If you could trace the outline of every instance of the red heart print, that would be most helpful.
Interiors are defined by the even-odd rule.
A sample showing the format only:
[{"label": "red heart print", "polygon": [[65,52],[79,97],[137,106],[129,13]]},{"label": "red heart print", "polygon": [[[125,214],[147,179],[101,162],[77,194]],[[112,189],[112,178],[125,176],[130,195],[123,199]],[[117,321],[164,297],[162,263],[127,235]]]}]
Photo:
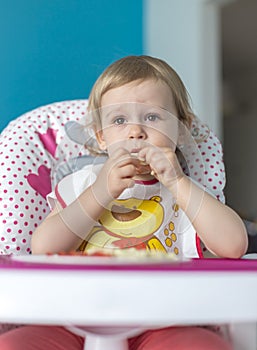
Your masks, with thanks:
[{"label": "red heart print", "polygon": [[51,181],[50,174],[51,170],[42,164],[38,169],[38,174],[36,174],[32,173],[27,176],[27,180],[31,187],[35,190],[44,198],[51,192]]},{"label": "red heart print", "polygon": [[57,130],[50,128],[48,128],[46,133],[44,134],[38,133],[40,139],[46,150],[54,157],[56,151],[57,145],[56,140]]}]

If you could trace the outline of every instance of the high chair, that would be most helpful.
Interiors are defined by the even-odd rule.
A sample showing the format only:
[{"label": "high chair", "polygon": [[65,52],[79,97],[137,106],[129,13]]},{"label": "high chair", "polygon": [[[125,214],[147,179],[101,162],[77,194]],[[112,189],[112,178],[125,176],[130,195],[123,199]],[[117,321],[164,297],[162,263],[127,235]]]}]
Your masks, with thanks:
[{"label": "high chair", "polygon": [[[26,255],[31,253],[30,242],[33,232],[44,219],[50,211],[46,200],[46,196],[57,182],[63,177],[87,164],[94,163],[96,158],[91,155],[89,151],[96,141],[90,131],[82,127],[86,117],[87,100],[74,100],[54,103],[36,109],[23,115],[10,123],[1,133],[0,144],[1,169],[0,178],[0,254]],[[184,172],[198,182],[221,201],[224,202],[223,190],[225,183],[225,177],[221,144],[215,135],[201,122],[195,120],[191,127],[191,133],[196,145],[196,150],[188,148],[181,159],[181,164]],[[96,337],[94,330],[87,328],[87,340],[86,349],[101,350],[108,343],[107,348],[114,350],[127,350],[126,338],[143,330],[130,328],[119,331],[115,334],[112,328],[99,329]],[[248,328],[250,333],[248,339],[244,339],[243,332],[236,329],[235,338],[239,344],[243,338],[244,345],[249,341],[253,344],[256,337],[256,328]],[[85,335],[85,329],[72,327],[72,331]],[[204,170],[199,166],[201,157],[204,164]],[[104,158],[100,156],[96,160],[103,163]],[[251,346],[245,349],[254,350]]]}]

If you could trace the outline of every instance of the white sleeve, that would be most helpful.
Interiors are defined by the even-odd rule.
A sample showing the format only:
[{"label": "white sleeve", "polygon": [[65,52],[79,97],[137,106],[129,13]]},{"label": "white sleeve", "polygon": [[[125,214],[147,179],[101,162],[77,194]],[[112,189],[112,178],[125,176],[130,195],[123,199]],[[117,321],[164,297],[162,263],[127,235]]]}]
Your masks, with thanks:
[{"label": "white sleeve", "polygon": [[48,202],[51,209],[55,207],[57,200],[61,204],[63,208],[67,206],[72,203],[75,199],[79,197],[84,190],[94,183],[101,168],[102,168],[102,164],[98,165],[90,165],[80,170],[65,177],[57,184],[55,188],[47,197]]},{"label": "white sleeve", "polygon": [[56,206],[57,200],[55,193],[55,191],[53,191],[47,195],[46,198],[51,211],[54,210],[55,206]]}]

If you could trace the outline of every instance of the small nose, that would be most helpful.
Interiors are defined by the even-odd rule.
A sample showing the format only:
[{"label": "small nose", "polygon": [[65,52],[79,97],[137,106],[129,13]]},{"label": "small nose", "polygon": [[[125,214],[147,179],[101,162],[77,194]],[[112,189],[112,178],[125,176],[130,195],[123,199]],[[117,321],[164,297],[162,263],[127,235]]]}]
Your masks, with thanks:
[{"label": "small nose", "polygon": [[129,134],[129,138],[132,139],[136,138],[137,139],[144,139],[146,138],[146,134],[144,129],[142,125],[138,124],[132,124],[130,125]]}]

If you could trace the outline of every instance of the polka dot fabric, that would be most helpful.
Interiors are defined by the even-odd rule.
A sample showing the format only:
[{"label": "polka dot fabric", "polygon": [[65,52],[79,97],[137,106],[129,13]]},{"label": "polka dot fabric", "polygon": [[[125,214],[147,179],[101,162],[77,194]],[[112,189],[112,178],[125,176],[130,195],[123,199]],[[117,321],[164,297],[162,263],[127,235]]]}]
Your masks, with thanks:
[{"label": "polka dot fabric", "polygon": [[87,100],[75,100],[51,104],[34,110],[26,114],[11,122],[1,134],[0,143],[0,248],[0,254],[11,254],[22,255],[30,253],[30,242],[32,233],[50,211],[46,200],[46,196],[51,190],[51,170],[55,167],[59,160],[60,146],[58,149],[58,144],[62,144],[61,150],[62,154],[62,159],[83,155],[83,147],[73,142],[69,142],[68,147],[65,147],[66,143],[62,141],[65,137],[64,124],[71,120],[81,120],[86,113]]},{"label": "polka dot fabric", "polygon": [[[31,253],[30,246],[31,236],[33,232],[50,211],[45,197],[52,189],[51,181],[53,172],[58,168],[58,164],[66,160],[88,154],[85,148],[80,144],[67,138],[64,126],[67,122],[85,120],[87,100],[76,100],[55,103],[36,109],[11,122],[1,134],[0,145],[0,254],[11,254],[22,255]],[[195,141],[193,147],[189,147],[182,152],[184,157],[183,169],[185,173],[207,188],[220,200],[224,202],[223,190],[225,183],[225,176],[221,144],[215,135],[203,124],[196,120],[192,126],[191,133]]]},{"label": "polka dot fabric", "polygon": [[[223,191],[225,184],[225,172],[223,160],[223,154],[221,145],[214,134],[210,132],[209,138],[198,145],[201,155],[203,159],[204,169],[204,186],[208,188],[221,202],[225,202]],[[201,179],[197,177],[199,166],[197,160],[196,163],[190,165],[192,177],[201,183]]]},{"label": "polka dot fabric", "polygon": [[185,162],[181,164],[184,172],[205,188],[206,188],[221,202],[225,203],[225,199],[223,191],[226,182],[224,162],[223,161],[223,151],[221,143],[217,137],[207,126],[197,119],[192,123],[191,134],[194,140],[193,145],[191,145],[185,150],[183,155],[185,159]]}]

